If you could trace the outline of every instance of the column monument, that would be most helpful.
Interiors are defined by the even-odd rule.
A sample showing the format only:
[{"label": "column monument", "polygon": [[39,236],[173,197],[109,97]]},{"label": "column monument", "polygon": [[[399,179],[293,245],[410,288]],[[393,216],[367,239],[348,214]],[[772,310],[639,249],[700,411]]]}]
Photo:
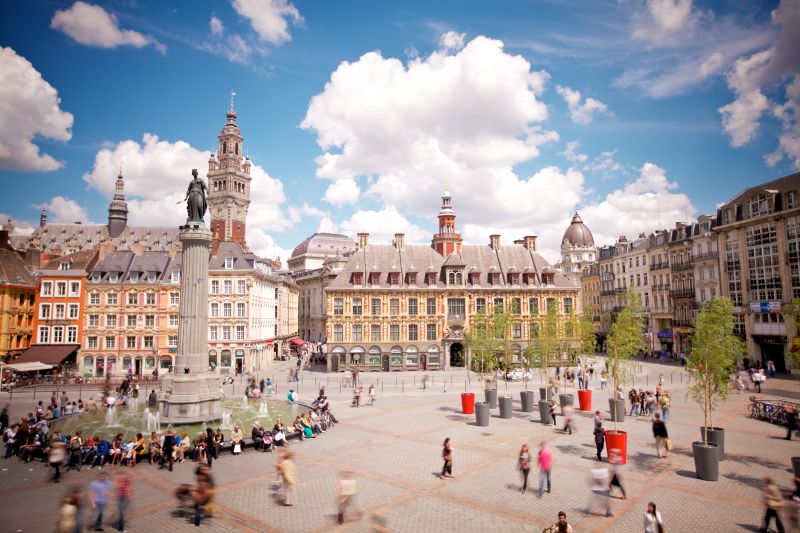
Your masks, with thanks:
[{"label": "column monument", "polygon": [[186,224],[180,228],[180,239],[182,246],[181,282],[177,355],[172,372],[163,378],[159,403],[160,420],[165,423],[193,423],[219,419],[222,413],[222,394],[218,375],[208,369],[208,267],[212,232],[205,226],[204,217],[207,207],[206,195],[207,187],[195,169],[186,194],[187,211],[188,215]]}]

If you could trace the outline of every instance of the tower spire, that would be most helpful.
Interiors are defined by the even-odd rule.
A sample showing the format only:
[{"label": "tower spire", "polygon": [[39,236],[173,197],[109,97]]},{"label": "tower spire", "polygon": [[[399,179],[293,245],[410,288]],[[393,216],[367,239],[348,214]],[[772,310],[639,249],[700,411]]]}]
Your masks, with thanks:
[{"label": "tower spire", "polygon": [[109,205],[108,214],[108,227],[109,235],[113,238],[119,236],[124,230],[127,224],[128,207],[125,201],[124,190],[124,180],[122,172],[122,165],[120,165],[120,169],[115,184],[115,192],[112,200]]}]

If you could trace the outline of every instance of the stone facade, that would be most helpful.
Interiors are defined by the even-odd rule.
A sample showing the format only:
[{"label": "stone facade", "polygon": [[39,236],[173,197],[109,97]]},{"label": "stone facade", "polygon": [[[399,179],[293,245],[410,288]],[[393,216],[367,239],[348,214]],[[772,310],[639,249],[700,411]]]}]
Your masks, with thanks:
[{"label": "stone facade", "polygon": [[0,232],[0,357],[9,360],[29,347],[33,337],[33,333],[35,290],[35,281],[31,271],[19,253],[10,248],[8,231],[4,230]]}]

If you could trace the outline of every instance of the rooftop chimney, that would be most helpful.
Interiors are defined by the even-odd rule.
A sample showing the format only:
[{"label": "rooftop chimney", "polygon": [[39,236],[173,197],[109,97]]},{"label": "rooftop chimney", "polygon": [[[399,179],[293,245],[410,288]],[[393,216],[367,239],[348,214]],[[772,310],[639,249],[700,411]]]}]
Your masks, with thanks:
[{"label": "rooftop chimney", "polygon": [[525,245],[525,246],[530,252],[536,251],[536,246],[537,236],[533,236],[529,235],[524,237]]},{"label": "rooftop chimney", "polygon": [[363,232],[357,234],[357,239],[358,237],[357,244],[358,248],[361,249],[366,248],[367,244],[368,246],[368,241],[369,233],[363,233]]},{"label": "rooftop chimney", "polygon": [[402,233],[396,233],[394,236],[394,244],[397,250],[403,250],[404,246],[404,234]]},{"label": "rooftop chimney", "polygon": [[517,239],[513,241],[514,245],[523,245],[523,247],[525,243],[524,239]]},{"label": "rooftop chimney", "polygon": [[500,235],[496,234],[492,234],[494,235],[490,235],[490,246],[493,250],[497,251],[499,249],[500,241]]}]

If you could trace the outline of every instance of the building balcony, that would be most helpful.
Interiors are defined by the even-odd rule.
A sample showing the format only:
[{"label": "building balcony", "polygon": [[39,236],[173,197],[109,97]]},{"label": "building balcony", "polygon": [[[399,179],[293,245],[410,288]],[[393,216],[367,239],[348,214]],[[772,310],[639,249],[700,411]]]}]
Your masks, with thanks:
[{"label": "building balcony", "polygon": [[651,271],[656,270],[669,268],[670,266],[669,262],[661,262],[657,263],[651,263],[650,268]]},{"label": "building balcony", "polygon": [[436,240],[442,240],[446,239],[457,240],[461,240],[461,236],[460,233],[437,233],[433,235],[433,239]]},{"label": "building balcony", "polygon": [[718,252],[708,252],[703,254],[693,255],[691,261],[694,263],[710,260],[718,260]]},{"label": "building balcony", "polygon": [[690,298],[695,299],[695,289],[678,289],[676,290],[672,290],[670,294],[673,299],[680,298]]},{"label": "building balcony", "polygon": [[654,291],[669,291],[670,289],[670,284],[666,283],[668,284],[657,284],[651,285],[651,289]]},{"label": "building balcony", "polygon": [[601,296],[613,296],[615,293],[615,291],[613,290],[605,290],[600,292]]},{"label": "building balcony", "polygon": [[627,290],[627,288],[623,287],[618,287],[614,289],[614,293],[617,294],[624,294]]},{"label": "building balcony", "polygon": [[678,320],[673,320],[673,326],[676,327],[693,327],[694,323],[692,320],[684,319],[676,319]]},{"label": "building balcony", "polygon": [[689,262],[673,263],[670,268],[674,271],[687,270],[693,268],[693,266],[691,260]]}]

